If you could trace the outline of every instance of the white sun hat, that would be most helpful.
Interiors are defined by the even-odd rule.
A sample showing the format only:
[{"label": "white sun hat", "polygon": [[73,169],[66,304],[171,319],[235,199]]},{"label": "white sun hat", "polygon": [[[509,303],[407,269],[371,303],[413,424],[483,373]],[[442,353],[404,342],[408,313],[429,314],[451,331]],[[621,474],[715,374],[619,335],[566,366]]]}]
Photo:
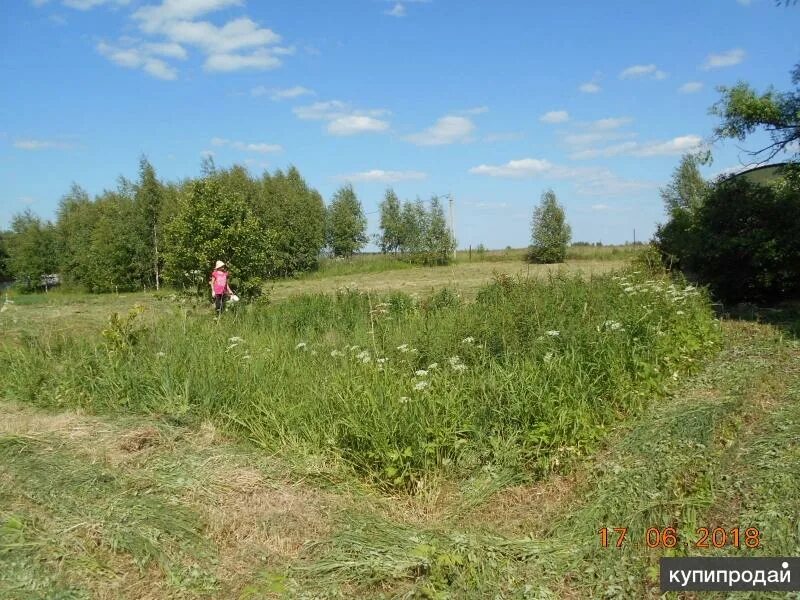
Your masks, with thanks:
[{"label": "white sun hat", "polygon": [[215,264],[215,269],[217,269],[225,266],[225,264],[223,261],[219,260],[217,260]]}]

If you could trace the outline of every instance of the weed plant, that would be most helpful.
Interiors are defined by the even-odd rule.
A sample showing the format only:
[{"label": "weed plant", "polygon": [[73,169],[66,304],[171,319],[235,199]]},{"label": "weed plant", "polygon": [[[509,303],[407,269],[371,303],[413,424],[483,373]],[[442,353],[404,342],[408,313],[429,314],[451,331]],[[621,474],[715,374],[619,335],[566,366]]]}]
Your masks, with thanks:
[{"label": "weed plant", "polygon": [[702,356],[715,348],[720,336],[706,293],[685,283],[638,271],[591,277],[554,275],[547,279],[514,279],[500,274],[469,304],[447,288],[422,301],[400,292],[379,297],[348,288],[331,295],[306,295],[270,306],[244,307],[215,321],[208,312],[177,303],[172,314],[157,320],[114,316],[97,336],[78,336],[62,332],[43,332],[0,346],[0,391],[8,398],[50,407],[80,407],[91,412],[148,412],[182,423],[210,419],[267,450],[323,458],[382,487],[414,490],[432,476],[463,477],[479,472],[515,471],[535,478],[559,470],[593,449],[615,422],[634,414],[663,393],[665,385],[693,370]]}]

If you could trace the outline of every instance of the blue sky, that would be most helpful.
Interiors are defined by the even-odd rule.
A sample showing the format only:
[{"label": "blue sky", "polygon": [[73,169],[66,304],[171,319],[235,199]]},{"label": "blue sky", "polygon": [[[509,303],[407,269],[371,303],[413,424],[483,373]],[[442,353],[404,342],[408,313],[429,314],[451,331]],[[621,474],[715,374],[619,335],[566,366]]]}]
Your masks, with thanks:
[{"label": "blue sky", "polygon": [[[720,95],[714,88],[744,80],[759,88],[789,89],[789,71],[800,58],[800,6],[778,7],[770,0],[573,1],[309,0],[259,2],[255,0],[7,0],[0,26],[0,227],[7,227],[13,214],[28,208],[49,219],[73,180],[93,194],[115,187],[118,175],[135,178],[139,156],[145,153],[165,181],[198,175],[203,154],[211,152],[217,165],[245,164],[254,174],[294,164],[328,201],[341,183],[351,180],[367,212],[372,213],[390,184],[403,199],[450,193],[454,199],[456,232],[460,245],[521,246],[528,244],[530,215],[543,190],[552,188],[566,208],[574,239],[611,243],[648,238],[664,215],[657,189],[667,182],[682,153],[703,146],[716,121],[707,111]],[[749,160],[733,143],[713,147],[714,163],[705,171],[710,176]]]}]

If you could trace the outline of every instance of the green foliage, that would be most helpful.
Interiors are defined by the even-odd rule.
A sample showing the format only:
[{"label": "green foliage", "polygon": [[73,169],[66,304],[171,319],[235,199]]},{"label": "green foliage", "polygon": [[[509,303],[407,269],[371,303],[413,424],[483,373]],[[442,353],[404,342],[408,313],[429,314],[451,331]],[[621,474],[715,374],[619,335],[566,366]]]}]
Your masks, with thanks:
[{"label": "green foliage", "polygon": [[[274,304],[267,310],[243,310],[223,329],[206,317],[196,318],[186,314],[166,316],[142,333],[128,333],[135,324],[120,318],[106,327],[106,335],[66,337],[48,331],[12,347],[0,347],[0,394],[48,405],[90,406],[95,410],[153,411],[194,421],[209,419],[268,450],[316,456],[382,487],[414,490],[429,476],[468,477],[483,471],[507,470],[534,478],[559,470],[593,449],[619,417],[636,413],[645,403],[663,393],[666,382],[694,368],[700,358],[715,347],[718,332],[702,291],[658,276],[632,273],[584,280],[576,276],[522,281],[503,276],[481,290],[475,303],[465,303],[448,289],[420,302],[399,292],[383,297],[354,291],[300,297]],[[199,191],[193,204],[203,204]]]},{"label": "green foliage", "polygon": [[532,242],[528,252],[527,261],[535,263],[557,263],[564,262],[567,252],[567,247],[571,238],[571,228],[566,222],[564,209],[558,202],[555,194],[552,190],[548,190],[542,194],[540,204],[534,209],[531,225]]},{"label": "green foliage", "polygon": [[44,222],[28,210],[23,213],[14,215],[12,219],[11,230],[7,237],[6,246],[9,256],[6,262],[8,270],[22,289],[30,291],[40,288],[42,276],[56,272],[57,243],[56,230],[50,222]]},{"label": "green foliage", "polygon": [[397,253],[403,244],[403,224],[401,203],[393,190],[389,187],[386,191],[384,199],[379,205],[380,215],[380,225],[381,233],[378,237],[378,243],[383,253]]},{"label": "green foliage", "polygon": [[309,187],[295,167],[290,167],[286,173],[279,170],[272,175],[265,173],[260,182],[260,187],[254,200],[256,215],[275,238],[275,255],[273,271],[270,276],[287,276],[317,268],[321,251],[325,244],[326,211],[323,199],[317,191]]},{"label": "green foliage", "polygon": [[216,177],[191,183],[186,193],[181,196],[177,215],[166,228],[165,278],[177,286],[192,289],[202,294],[208,294],[208,278],[215,261],[221,259],[227,264],[231,274],[231,286],[242,298],[254,298],[261,294],[265,277],[277,268],[276,233],[264,228],[248,204],[243,191],[224,187]]},{"label": "green foliage", "polygon": [[327,243],[335,257],[349,257],[360,250],[367,243],[368,239],[366,232],[367,221],[364,215],[362,206],[350,184],[346,184],[335,193],[327,212],[327,229],[326,233]]},{"label": "green foliage", "polygon": [[680,163],[673,172],[672,179],[660,192],[666,210],[669,215],[674,215],[679,211],[685,211],[691,214],[695,213],[703,203],[704,197],[708,190],[708,184],[700,173],[698,165],[705,164],[710,160],[710,156],[699,156],[695,154],[684,154]]},{"label": "green foliage", "polygon": [[797,297],[800,292],[800,185],[788,180],[769,186],[754,185],[743,178],[738,177],[717,185],[700,211],[694,231],[696,251],[687,257],[691,267],[703,281],[708,283],[715,294],[722,299],[730,301],[769,301]]},{"label": "green foliage", "polygon": [[[713,132],[718,139],[731,138],[742,140],[757,130],[763,130],[770,135],[772,143],[763,148],[749,152],[760,161],[766,162],[782,151],[790,151],[791,144],[800,141],[800,62],[792,70],[792,83],[797,86],[795,90],[783,93],[770,89],[761,95],[743,81],[732,87],[719,87],[722,97],[711,109],[710,113],[723,119]],[[800,157],[800,146],[792,150],[795,158]]]},{"label": "green foliage", "polygon": [[7,263],[9,256],[7,246],[9,233],[7,232],[0,231],[0,282],[6,281],[11,279],[11,274]]},{"label": "green foliage", "polygon": [[438,197],[432,197],[428,207],[419,199],[413,202],[404,202],[398,212],[399,224],[399,233],[397,237],[397,245],[404,260],[414,263],[428,265],[447,265],[452,261],[456,246],[456,241],[447,223],[441,202]]},{"label": "green foliage", "polygon": [[718,182],[707,189],[699,206],[691,210],[681,207],[674,208],[667,223],[659,226],[655,236],[655,244],[668,266],[679,268],[710,287],[718,298],[725,301],[772,301],[796,296],[800,291],[800,225],[800,180],[793,176],[791,168],[784,171],[785,176],[768,185],[760,185],[740,176]]},{"label": "green foliage", "polygon": [[161,215],[164,202],[164,192],[163,187],[156,177],[155,169],[144,156],[140,159],[139,172],[139,180],[134,189],[135,218],[133,220],[139,242],[135,261],[133,265],[140,274],[138,278],[143,282],[158,289],[160,285],[160,276],[163,261],[160,255],[160,249],[163,245],[161,229]]}]

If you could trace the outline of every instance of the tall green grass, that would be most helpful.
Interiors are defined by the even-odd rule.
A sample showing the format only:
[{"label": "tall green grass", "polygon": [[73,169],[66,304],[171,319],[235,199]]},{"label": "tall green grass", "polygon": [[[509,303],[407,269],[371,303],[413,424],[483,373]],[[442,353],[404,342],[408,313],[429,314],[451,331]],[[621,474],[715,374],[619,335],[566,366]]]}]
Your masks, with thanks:
[{"label": "tall green grass", "polygon": [[210,418],[269,450],[329,457],[382,486],[413,488],[431,474],[461,477],[478,470],[512,469],[538,477],[593,449],[609,427],[660,395],[666,383],[692,369],[702,355],[713,349],[719,334],[706,297],[700,290],[659,277],[630,272],[613,276],[553,276],[548,280],[519,280],[500,275],[468,304],[446,289],[420,302],[401,292],[380,297],[353,291],[300,297],[269,307],[249,307],[216,322],[177,303],[173,314],[145,328],[135,313],[112,320],[101,335],[86,338],[46,332],[0,348],[0,391],[8,397],[47,406],[80,406],[92,411],[146,411],[183,421]]}]

